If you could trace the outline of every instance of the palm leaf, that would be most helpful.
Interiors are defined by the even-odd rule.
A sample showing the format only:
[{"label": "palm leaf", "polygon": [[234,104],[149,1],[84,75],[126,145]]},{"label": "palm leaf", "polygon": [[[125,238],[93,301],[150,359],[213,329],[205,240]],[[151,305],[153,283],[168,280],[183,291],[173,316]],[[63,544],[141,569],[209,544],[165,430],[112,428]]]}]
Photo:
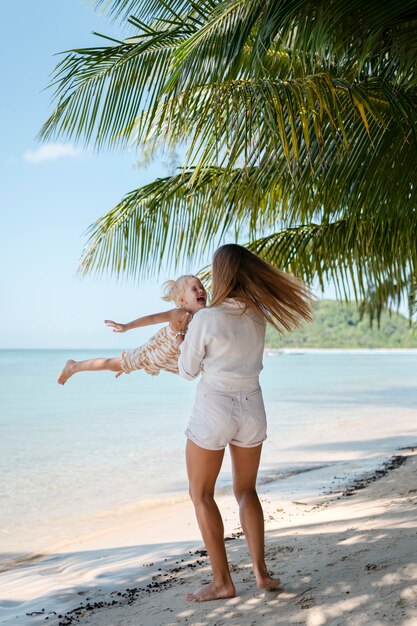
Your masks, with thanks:
[{"label": "palm leaf", "polygon": [[[333,222],[324,217],[319,224],[291,225],[276,232],[272,228],[282,225],[280,204],[286,203],[285,186],[272,188],[262,195],[254,183],[256,172],[249,176],[247,171],[237,170],[231,175],[229,171],[212,168],[195,177],[192,171],[177,176],[159,180],[129,194],[119,205],[92,227],[88,246],[81,264],[81,272],[109,270],[117,275],[125,273],[134,277],[160,270],[164,263],[176,263],[183,257],[197,261],[202,259],[210,248],[220,243],[225,235],[237,239],[249,235],[252,239],[249,248],[269,261],[302,277],[308,282],[318,279],[321,285],[332,278],[342,292],[348,293],[349,281],[356,289],[356,297],[365,293],[367,284],[380,284],[382,280],[405,281],[408,275],[415,275],[417,255],[417,217],[414,209],[391,214],[382,207],[375,213],[365,214],[360,219],[350,211]],[[255,234],[269,229],[269,234],[256,238]],[[407,225],[409,236],[401,236]]]},{"label": "palm leaf", "polygon": [[168,30],[147,29],[136,37],[111,46],[74,50],[67,54],[55,69],[51,86],[56,88],[54,96],[58,101],[55,111],[44,125],[39,135],[40,139],[47,140],[57,136],[70,137],[77,141],[83,136],[86,145],[94,138],[97,149],[107,143],[110,147],[116,144],[126,145],[130,136],[130,130],[146,102],[152,103],[157,100],[166,80],[168,73],[172,49],[185,37],[191,27],[181,22]]},{"label": "palm leaf", "polygon": [[128,20],[134,31],[132,38],[103,47],[69,52],[53,76],[58,107],[41,131],[43,139],[58,135],[94,142],[98,148],[135,142],[138,149],[157,141],[169,146],[186,142],[187,154],[180,173],[133,191],[90,229],[90,238],[82,260],[81,272],[108,270],[137,277],[182,257],[201,260],[208,250],[226,237],[242,240],[273,262],[310,280],[334,279],[342,296],[352,287],[357,298],[364,296],[372,285],[379,302],[416,285],[416,236],[417,174],[416,170],[417,102],[415,63],[417,56],[417,9],[411,0],[361,2],[282,0],[165,1],[97,0],[97,6],[108,11],[115,19]]}]

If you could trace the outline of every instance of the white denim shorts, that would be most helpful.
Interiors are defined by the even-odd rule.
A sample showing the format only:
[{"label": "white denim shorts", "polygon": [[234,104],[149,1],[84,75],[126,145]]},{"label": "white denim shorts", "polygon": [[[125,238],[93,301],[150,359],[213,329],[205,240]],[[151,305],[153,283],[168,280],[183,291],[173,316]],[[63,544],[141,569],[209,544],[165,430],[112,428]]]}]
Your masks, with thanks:
[{"label": "white denim shorts", "polygon": [[201,381],[198,386],[195,401],[185,434],[192,441],[200,447],[210,450],[222,450],[230,443],[242,447],[255,447],[261,444],[266,438],[266,417],[262,393],[260,387],[229,391],[213,389]]}]

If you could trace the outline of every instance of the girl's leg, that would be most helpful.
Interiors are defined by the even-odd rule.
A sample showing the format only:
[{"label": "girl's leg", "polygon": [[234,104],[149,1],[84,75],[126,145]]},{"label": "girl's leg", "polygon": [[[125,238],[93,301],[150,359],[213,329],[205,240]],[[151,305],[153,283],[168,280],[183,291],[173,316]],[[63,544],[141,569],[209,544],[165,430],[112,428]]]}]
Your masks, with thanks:
[{"label": "girl's leg", "polygon": [[121,363],[121,356],[111,358],[94,358],[82,361],[68,360],[58,377],[57,382],[62,385],[72,376],[77,373],[83,371],[97,371],[106,370],[113,371],[119,374],[122,372]]},{"label": "girl's leg", "polygon": [[262,445],[251,448],[240,447],[230,444],[233,472],[233,487],[235,496],[239,505],[240,521],[245,536],[252,561],[257,584],[260,589],[272,590],[280,586],[280,580],[271,578],[267,570],[264,554],[264,521],[262,508],[256,490],[256,482],[261,453]]},{"label": "girl's leg", "polygon": [[186,460],[190,491],[190,495],[194,505],[197,519],[204,543],[210,559],[213,577],[212,582],[204,586],[194,594],[187,595],[188,600],[197,602],[234,597],[236,593],[230,574],[224,542],[224,531],[223,522],[218,508],[214,500],[215,483],[221,467],[224,454],[224,450],[216,451],[207,450],[200,447],[188,439],[186,449]]}]

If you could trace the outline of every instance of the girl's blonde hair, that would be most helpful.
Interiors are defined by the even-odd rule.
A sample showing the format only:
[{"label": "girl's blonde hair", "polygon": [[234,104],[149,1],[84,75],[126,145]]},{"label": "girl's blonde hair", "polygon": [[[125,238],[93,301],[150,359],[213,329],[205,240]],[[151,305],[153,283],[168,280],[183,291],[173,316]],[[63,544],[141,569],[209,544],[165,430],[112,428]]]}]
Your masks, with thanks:
[{"label": "girl's blonde hair", "polygon": [[181,297],[183,296],[186,281],[191,278],[195,278],[195,275],[183,275],[175,280],[169,280],[164,283],[162,287],[163,289],[163,294],[162,299],[165,301],[173,301],[179,307]]},{"label": "girl's blonde hair", "polygon": [[312,321],[312,305],[314,301],[314,296],[303,282],[291,275],[274,267],[245,248],[236,244],[226,244],[217,249],[214,254],[212,268],[212,296],[211,307],[221,304],[226,298],[233,297],[243,302],[246,307],[254,308],[273,326],[282,333],[283,329],[290,331],[302,325],[302,320]]}]

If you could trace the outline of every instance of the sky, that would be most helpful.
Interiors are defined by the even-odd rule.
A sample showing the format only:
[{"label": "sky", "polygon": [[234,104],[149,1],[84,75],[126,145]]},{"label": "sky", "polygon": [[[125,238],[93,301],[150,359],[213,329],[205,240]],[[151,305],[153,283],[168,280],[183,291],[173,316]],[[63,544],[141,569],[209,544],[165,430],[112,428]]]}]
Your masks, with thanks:
[{"label": "sky", "polygon": [[[0,100],[1,139],[0,150],[0,258],[1,266],[0,349],[29,348],[105,348],[115,350],[140,344],[153,333],[148,328],[135,330],[135,338],[114,334],[102,323],[105,318],[123,322],[168,308],[161,300],[161,284],[174,274],[168,271],[140,283],[108,276],[80,278],[77,274],[78,263],[87,240],[86,229],[98,218],[114,207],[126,193],[168,173],[163,164],[153,163],[145,169],[136,166],[140,155],[130,152],[93,151],[61,140],[42,145],[35,138],[53,109],[52,90],[47,89],[51,72],[60,59],[57,53],[74,48],[101,45],[102,40],[93,35],[94,31],[110,36],[124,38],[118,25],[95,13],[93,0],[38,0],[24,3],[3,3],[3,53],[1,62],[2,94]],[[330,286],[323,295],[334,298],[334,290]]]}]

